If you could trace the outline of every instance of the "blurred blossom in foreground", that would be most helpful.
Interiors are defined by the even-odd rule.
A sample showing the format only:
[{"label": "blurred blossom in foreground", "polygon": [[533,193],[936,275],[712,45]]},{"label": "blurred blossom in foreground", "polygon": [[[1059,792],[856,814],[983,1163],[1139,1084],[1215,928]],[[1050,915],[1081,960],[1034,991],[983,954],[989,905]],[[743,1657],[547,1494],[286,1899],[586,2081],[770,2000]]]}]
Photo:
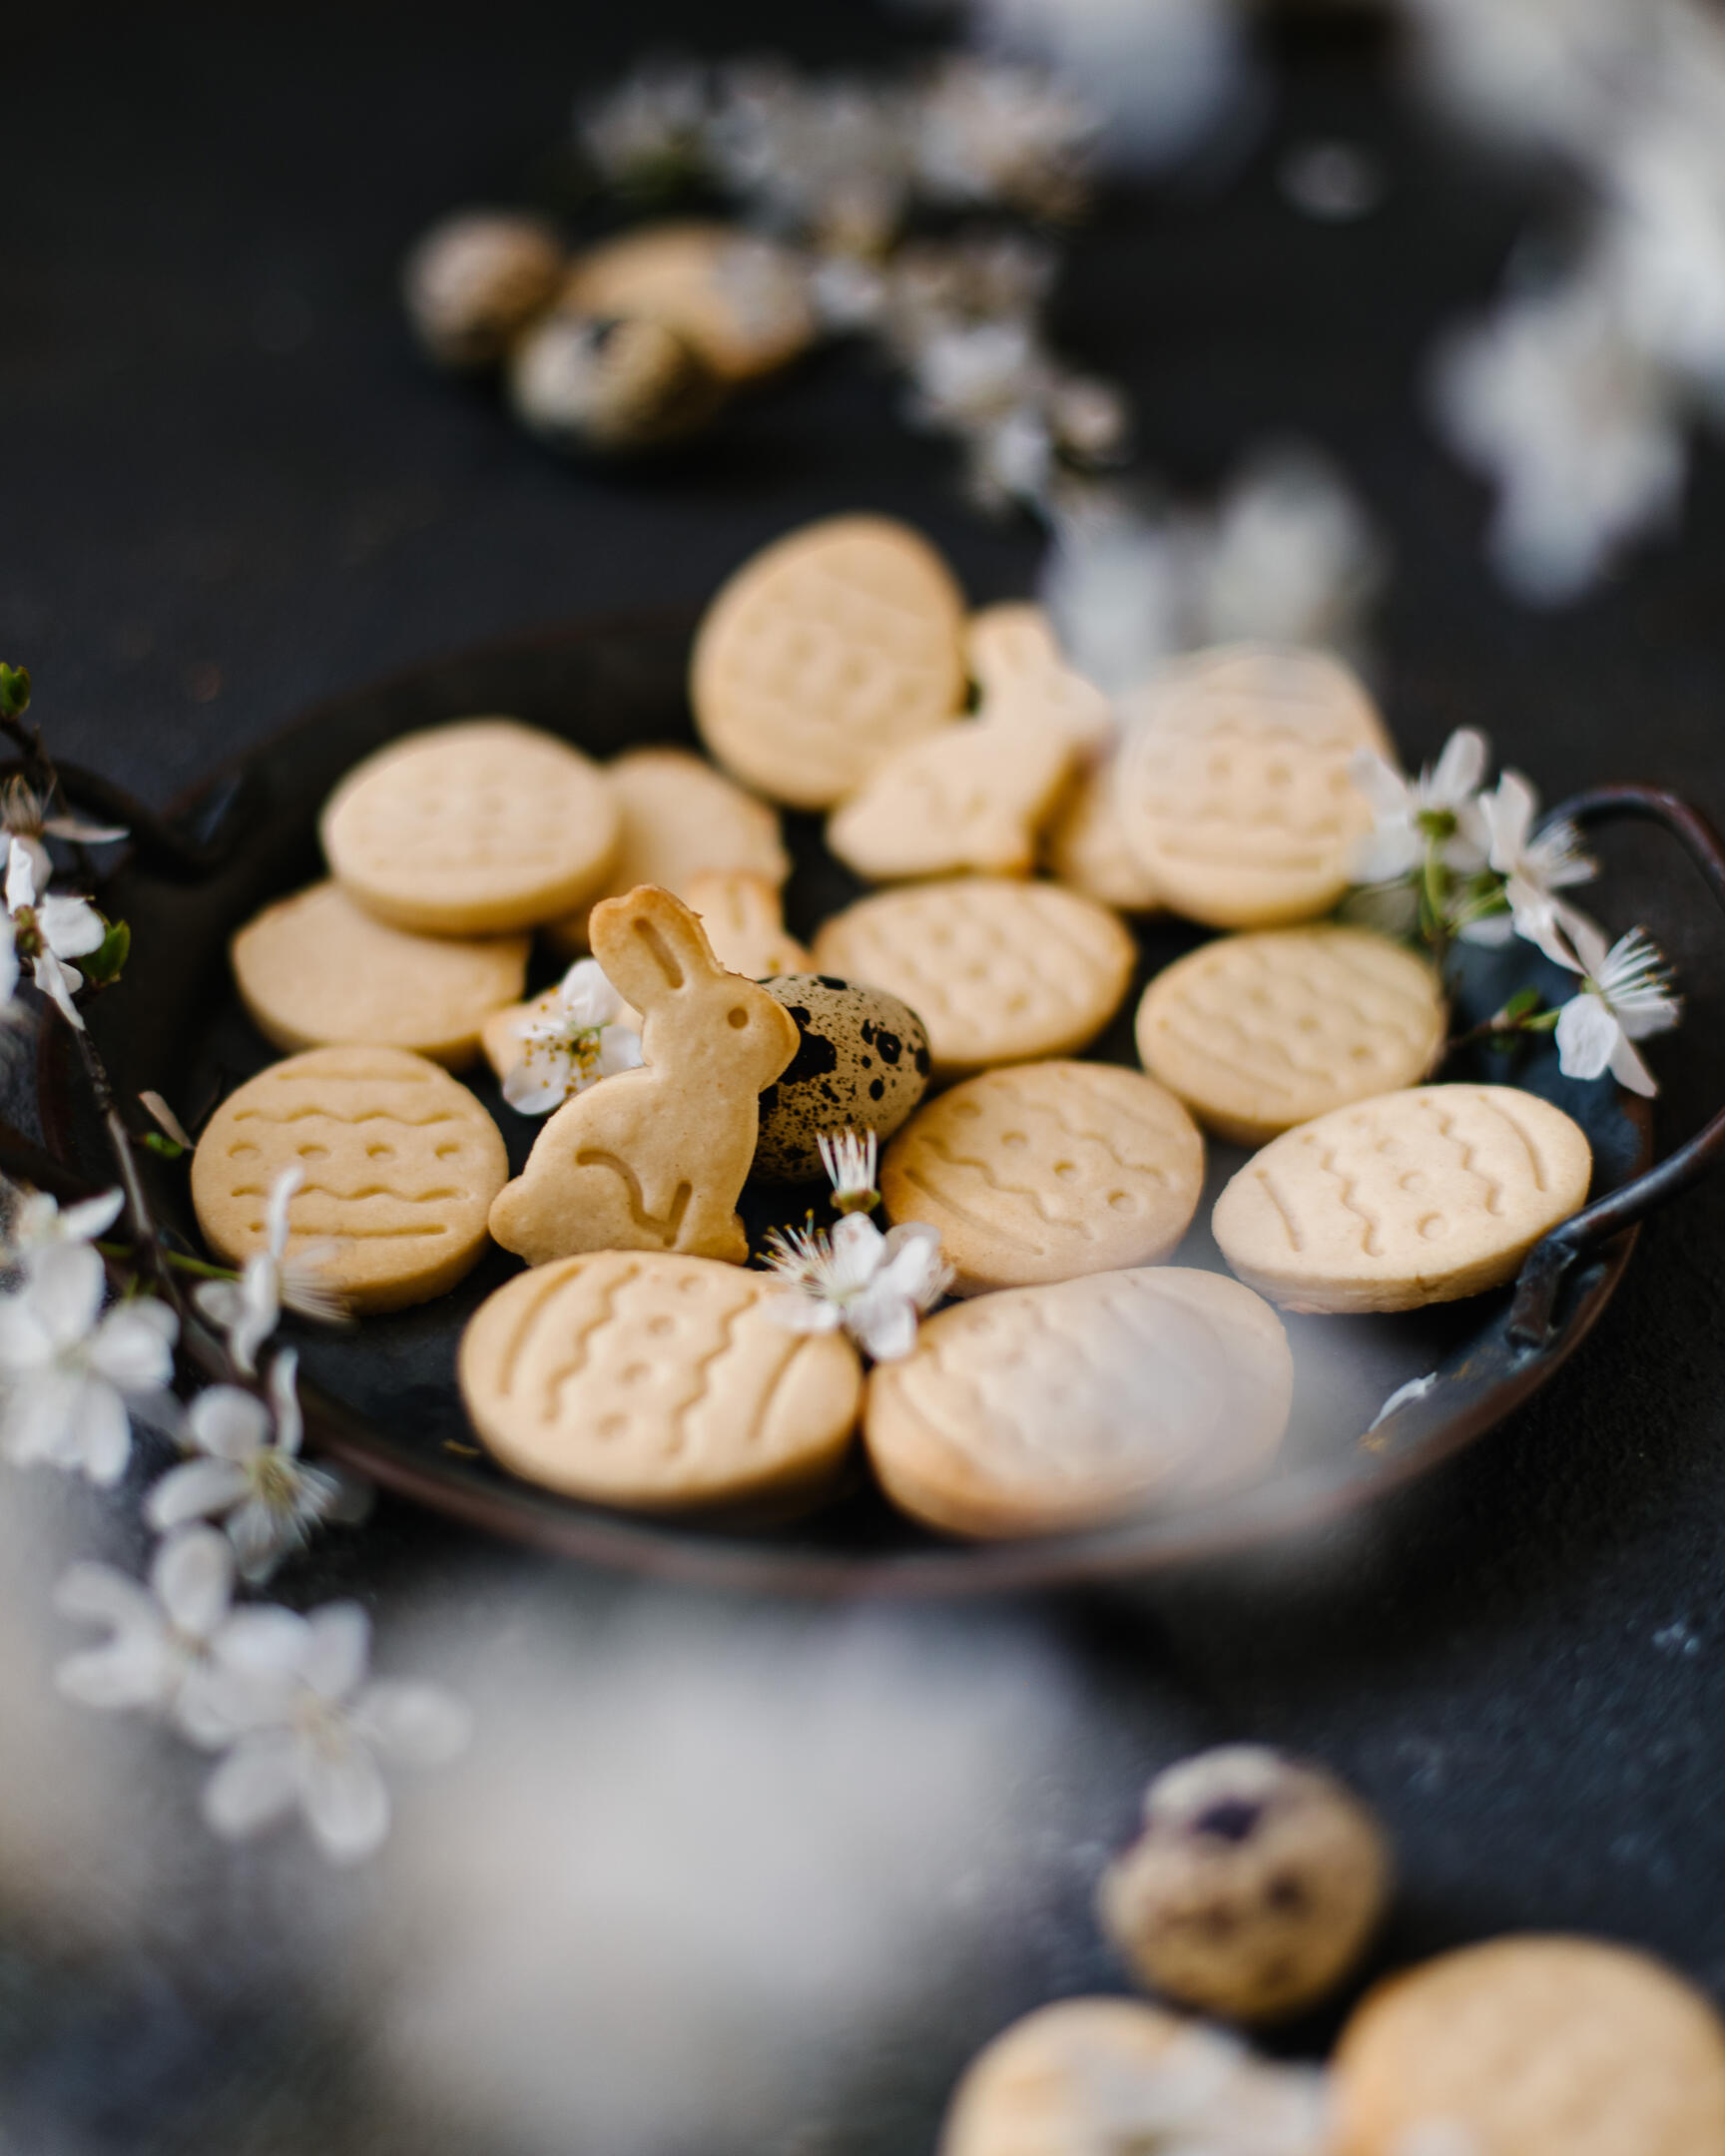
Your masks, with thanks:
[{"label": "blurred blossom in foreground", "polygon": [[1179,652],[1215,643],[1256,639],[1355,650],[1364,610],[1381,582],[1383,559],[1364,509],[1331,466],[1313,450],[1284,446],[1247,459],[1210,511],[1134,510],[1116,499],[1080,498],[1056,519],[1056,536],[1044,566],[1040,594],[1075,665],[1111,695],[1125,695]]},{"label": "blurred blossom in foreground", "polygon": [[699,2148],[709,2156],[800,2146],[798,2121],[843,2105],[843,2080],[911,2035],[956,1963],[977,1978],[1009,1940],[1018,1954],[1053,1882],[1094,1864],[1063,1805],[1059,1763],[1071,1747],[1070,1675],[1038,1636],[1013,1626],[949,1627],[924,1608],[903,1621],[875,1612],[799,1613],[794,1620],[627,1608],[590,1637],[570,1636],[567,1614],[518,1603],[507,1655],[475,1649],[488,1667],[459,1673],[485,1704],[468,1766],[419,1794],[387,1855],[391,1889],[375,1901],[370,2023],[383,2054],[377,2066],[485,2146],[521,2152],[603,2149],[610,2156]]}]

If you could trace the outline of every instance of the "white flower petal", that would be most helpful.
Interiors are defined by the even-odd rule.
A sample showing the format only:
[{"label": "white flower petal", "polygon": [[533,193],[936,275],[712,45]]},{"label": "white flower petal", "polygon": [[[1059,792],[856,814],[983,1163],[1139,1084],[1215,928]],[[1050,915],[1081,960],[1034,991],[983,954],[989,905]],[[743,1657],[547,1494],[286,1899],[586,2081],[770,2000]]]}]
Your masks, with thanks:
[{"label": "white flower petal", "polygon": [[29,848],[15,844],[8,847],[5,888],[5,906],[11,914],[34,904],[36,895],[35,866]]},{"label": "white flower petal", "polygon": [[120,1393],[105,1379],[92,1375],[83,1380],[75,1413],[65,1465],[79,1464],[92,1483],[109,1488],[123,1475],[131,1455],[132,1441],[130,1418]]},{"label": "white flower petal", "polygon": [[230,1384],[211,1385],[194,1400],[187,1415],[188,1434],[199,1449],[224,1462],[244,1463],[256,1458],[270,1438],[270,1412],[256,1395]]},{"label": "white flower petal", "polygon": [[62,1466],[78,1466],[81,1458],[75,1441],[68,1433],[75,1433],[85,1388],[81,1377],[48,1367],[12,1387],[1,1408],[5,1450],[17,1465],[45,1461]]},{"label": "white flower petal", "polygon": [[50,895],[42,899],[37,917],[51,950],[64,960],[94,953],[105,939],[108,929],[96,909],[82,898]]},{"label": "white flower petal", "polygon": [[296,1507],[282,1508],[254,1495],[231,1511],[224,1526],[234,1549],[241,1576],[252,1586],[265,1584],[289,1550],[306,1540],[304,1526]]},{"label": "white flower petal", "polygon": [[64,1657],[55,1669],[55,1689],[74,1703],[99,1711],[163,1708],[179,1686],[182,1659],[160,1633],[131,1632],[118,1633],[110,1644]]},{"label": "white flower petal", "polygon": [[301,1798],[306,1821],[323,1852],[335,1863],[352,1863],[372,1854],[386,1837],[390,1816],[389,1796],[375,1758],[363,1744],[353,1739],[340,1752],[308,1751],[301,1757]]},{"label": "white flower petal", "polygon": [[156,1625],[158,1612],[150,1594],[135,1579],[106,1564],[87,1561],[73,1564],[59,1580],[53,1594],[55,1608],[65,1615],[86,1621],[104,1623],[116,1629]]},{"label": "white flower petal", "polygon": [[161,1545],[152,1564],[151,1583],[158,1601],[179,1630],[203,1641],[213,1638],[229,1609],[235,1570],[226,1540],[212,1529],[198,1525],[174,1534]]},{"label": "white flower petal", "polygon": [[300,1449],[303,1432],[303,1419],[297,1392],[297,1350],[291,1348],[282,1348],[271,1363],[268,1384],[275,1419],[277,1449],[284,1455],[296,1456]]},{"label": "white flower petal", "polygon": [[1415,807],[1414,796],[1406,780],[1382,756],[1363,748],[1355,752],[1350,762],[1349,775],[1354,787],[1365,796],[1379,817],[1405,823],[1411,820]]},{"label": "white flower petal", "polygon": [[232,1459],[208,1457],[186,1462],[172,1469],[152,1486],[145,1501],[144,1515],[148,1525],[161,1534],[195,1519],[220,1517],[244,1499],[251,1483],[245,1468]]},{"label": "white flower petal", "polygon": [[1651,1098],[1657,1094],[1657,1083],[1648,1065],[1620,1029],[1611,1053],[1609,1067],[1612,1074],[1622,1085],[1644,1097]]},{"label": "white flower petal", "polygon": [[55,1346],[64,1349],[85,1340],[92,1330],[106,1289],[102,1257],[87,1244],[51,1244],[42,1250],[20,1302],[37,1319]]},{"label": "white flower petal", "polygon": [[1485,737],[1478,730],[1463,728],[1452,733],[1440,754],[1437,766],[1422,783],[1421,792],[1428,806],[1458,809],[1467,799],[1477,791],[1483,779],[1489,758],[1489,747]]},{"label": "white flower petal", "polygon": [[289,1207],[304,1180],[303,1170],[295,1165],[281,1172],[272,1185],[267,1207],[267,1246],[270,1256],[279,1261],[285,1252],[289,1233]]},{"label": "white flower petal", "polygon": [[114,1308],[102,1321],[89,1345],[90,1366],[121,1388],[160,1389],[169,1383],[173,1374],[172,1341],[177,1331],[177,1318],[169,1308],[148,1298]]},{"label": "white flower petal", "polygon": [[1521,773],[1507,769],[1500,774],[1494,793],[1483,798],[1480,805],[1488,831],[1488,863],[1494,870],[1507,876],[1520,866],[1537,808],[1537,795]]},{"label": "white flower petal", "polygon": [[1356,883],[1366,885],[1394,883],[1414,870],[1424,857],[1424,840],[1411,823],[1399,822],[1383,826],[1357,841],[1350,856],[1349,874]]},{"label": "white flower petal", "polygon": [[117,842],[126,839],[130,834],[126,827],[99,824],[75,815],[46,815],[41,826],[46,834],[79,843],[94,844]]},{"label": "white flower petal", "polygon": [[917,1332],[917,1312],[908,1298],[876,1284],[854,1302],[847,1316],[848,1329],[861,1347],[877,1361],[899,1360],[914,1349]]},{"label": "white flower petal", "polygon": [[829,1285],[832,1292],[842,1296],[861,1290],[874,1278],[888,1255],[885,1235],[865,1213],[856,1213],[843,1217],[831,1232],[830,1245],[832,1254]]},{"label": "white flower petal", "polygon": [[306,1685],[325,1700],[343,1700],[364,1680],[369,1648],[370,1623],[366,1613],[356,1602],[329,1603],[308,1614],[308,1642],[300,1663],[300,1673]]},{"label": "white flower petal", "polygon": [[598,1066],[599,1076],[611,1076],[627,1070],[644,1067],[644,1056],[640,1034],[623,1025],[611,1024],[606,1026],[601,1039]]},{"label": "white flower petal", "polygon": [[124,1204],[124,1192],[117,1187],[94,1198],[57,1210],[56,1235],[68,1241],[87,1242],[101,1237],[117,1220]]},{"label": "white flower petal", "polygon": [[572,1089],[574,1072],[571,1060],[542,1051],[531,1059],[513,1066],[503,1079],[501,1089],[504,1100],[519,1113],[532,1116],[547,1114],[563,1104]]},{"label": "white flower petal", "polygon": [[938,1298],[953,1276],[942,1252],[939,1232],[927,1224],[912,1222],[893,1227],[885,1239],[887,1260],[875,1284],[909,1298],[918,1308],[925,1308]]},{"label": "white flower petal", "polygon": [[1500,948],[1509,942],[1517,931],[1517,924],[1509,912],[1500,912],[1477,917],[1464,923],[1457,931],[1459,940],[1479,947]]},{"label": "white flower petal", "polygon": [[471,1737],[472,1717],[464,1702],[435,1686],[411,1682],[379,1682],[367,1686],[354,1704],[353,1717],[361,1731],[385,1756],[413,1766],[436,1766],[457,1757],[466,1747]]},{"label": "white flower petal", "polygon": [[69,1023],[77,1030],[85,1030],[84,1021],[73,1000],[83,984],[82,976],[58,957],[51,949],[42,952],[33,959],[31,970],[34,984],[41,993],[55,1004]]},{"label": "white flower petal", "polygon": [[219,1662],[243,1681],[268,1690],[296,1686],[309,1640],[308,1620],[296,1613],[271,1604],[240,1609],[224,1625],[212,1644]]},{"label": "white flower petal", "polygon": [[838,1330],[844,1322],[842,1312],[838,1305],[807,1292],[793,1291],[769,1299],[761,1306],[769,1319],[784,1330],[801,1334],[819,1334]]},{"label": "white flower petal", "polygon": [[1600,998],[1588,991],[1571,998],[1560,1010],[1555,1031],[1560,1067],[1564,1075],[1587,1080],[1596,1079],[1606,1071],[1623,1035],[1615,1019]]},{"label": "white flower petal", "polygon": [[243,1736],[207,1782],[202,1801],[203,1816],[214,1831],[228,1839],[240,1839],[255,1833],[293,1807],[300,1797],[299,1747],[291,1734],[282,1730],[265,1730]]}]

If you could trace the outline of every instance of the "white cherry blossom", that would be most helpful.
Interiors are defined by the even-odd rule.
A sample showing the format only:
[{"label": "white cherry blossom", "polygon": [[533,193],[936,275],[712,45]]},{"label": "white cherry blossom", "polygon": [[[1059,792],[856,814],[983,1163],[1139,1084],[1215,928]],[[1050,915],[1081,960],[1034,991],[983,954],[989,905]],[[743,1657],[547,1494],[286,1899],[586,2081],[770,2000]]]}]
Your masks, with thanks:
[{"label": "white cherry blossom", "polygon": [[374,1852],[387,1834],[391,1806],[379,1759],[427,1767],[453,1758],[466,1745],[471,1721],[461,1702],[429,1685],[367,1681],[369,1626],[364,1612],[353,1603],[335,1603],[302,1616],[276,1608],[240,1612],[217,1645],[228,1683],[222,1706],[235,1740],[204,1790],[203,1813],[215,1832],[232,1839],[245,1838],[297,1808],[323,1853],[336,1863],[354,1862]]},{"label": "white cherry blossom", "polygon": [[883,1234],[864,1213],[852,1213],[841,1219],[829,1235],[820,1231],[773,1234],[770,1266],[792,1292],[773,1298],[766,1307],[775,1322],[796,1333],[820,1333],[843,1329],[875,1360],[900,1359],[913,1349],[919,1317],[936,1303],[952,1280],[952,1269],[942,1255],[938,1230],[921,1222],[904,1223]]},{"label": "white cherry blossom", "polygon": [[1358,846],[1352,867],[1355,880],[1365,885],[1392,881],[1418,870],[1435,840],[1445,866],[1462,873],[1472,872],[1485,864],[1487,837],[1478,798],[1489,754],[1485,738],[1473,729],[1460,729],[1451,735],[1435,766],[1427,766],[1418,779],[1409,780],[1369,749],[1355,753],[1350,776],[1374,808],[1375,830]]},{"label": "white cherry blossom", "polygon": [[284,1171],[273,1184],[268,1203],[266,1248],[248,1259],[240,1280],[199,1283],[192,1296],[201,1315],[225,1334],[236,1365],[246,1375],[256,1374],[258,1350],[275,1330],[284,1307],[321,1323],[338,1324],[347,1314],[343,1300],[321,1277],[322,1248],[314,1244],[288,1258],[289,1203],[303,1181],[303,1171],[296,1166]]},{"label": "white cherry blossom", "polygon": [[50,814],[45,801],[20,777],[7,783],[0,801],[0,853],[23,849],[29,856],[37,890],[45,890],[52,874],[52,860],[43,839],[50,836],[85,844],[110,843],[125,839],[129,834],[125,827],[98,824],[70,814]]},{"label": "white cherry blossom", "polygon": [[242,1576],[252,1585],[265,1582],[285,1557],[303,1547],[320,1521],[351,1514],[362,1496],[340,1473],[308,1463],[299,1456],[304,1424],[296,1394],[296,1351],[283,1348],[273,1359],[270,1372],[271,1405],[239,1386],[217,1384],[200,1393],[186,1415],[184,1438],[200,1454],[171,1469],[152,1488],[144,1506],[147,1522],[159,1532],[167,1532],[197,1518],[221,1522],[233,1546]]},{"label": "white cherry blossom", "polygon": [[143,1295],[100,1314],[106,1284],[101,1258],[88,1244],[68,1242],[41,1250],[20,1292],[0,1300],[0,1448],[18,1464],[40,1461],[81,1470],[96,1484],[113,1484],[124,1471],[132,1448],[128,1402],[144,1407],[158,1398],[171,1379],[178,1321],[169,1307]]},{"label": "white cherry blossom", "polygon": [[1629,1089],[1649,1098],[1657,1092],[1656,1080],[1632,1043],[1675,1027],[1681,1014],[1681,999],[1672,992],[1671,972],[1661,952],[1641,928],[1633,928],[1608,948],[1603,934],[1589,922],[1578,920],[1572,937],[1574,952],[1561,960],[1582,976],[1582,989],[1561,1008],[1554,1032],[1563,1074],[1590,1080],[1608,1071]]},{"label": "white cherry blossom", "polygon": [[503,1098],[522,1114],[547,1114],[603,1077],[640,1066],[643,1060],[639,1028],[627,1022],[635,1016],[605,975],[598,961],[589,957],[575,962],[552,995],[526,1007],[517,1022],[520,1056],[502,1082]]},{"label": "white cherry blossom", "polygon": [[230,1544],[212,1529],[196,1526],[165,1539],[155,1555],[147,1588],[109,1565],[85,1562],[73,1566],[58,1583],[55,1601],[62,1614],[108,1627],[107,1641],[63,1659],[54,1676],[59,1691],[81,1705],[105,1711],[143,1710],[164,1716],[195,1742],[217,1745],[231,1734],[229,1722],[216,1697],[224,1685],[213,1652],[230,1623],[235,1564]]},{"label": "white cherry blossom", "polygon": [[118,1187],[94,1198],[62,1208],[51,1194],[30,1189],[19,1196],[0,1256],[0,1262],[17,1265],[27,1273],[34,1270],[45,1252],[73,1245],[86,1245],[103,1235],[114,1224],[124,1205],[123,1193]]},{"label": "white cherry blossom", "polygon": [[1577,923],[1588,925],[1587,917],[1558,896],[1559,891],[1591,879],[1597,873],[1594,861],[1582,850],[1577,829],[1564,819],[1535,834],[1533,830],[1539,800],[1530,783],[1518,772],[1504,771],[1494,791],[1481,797],[1480,806],[1488,837],[1488,866],[1505,879],[1503,893],[1508,908],[1464,923],[1458,934],[1475,944],[1500,945],[1514,933],[1533,943],[1557,964],[1570,963],[1564,937],[1572,937]]},{"label": "white cherry blossom", "polygon": [[96,952],[108,933],[101,916],[87,899],[54,895],[37,896],[37,871],[32,855],[23,845],[9,845],[5,880],[6,934],[11,950],[11,979],[5,979],[5,967],[0,965],[0,992],[9,997],[20,970],[27,964],[36,987],[56,1004],[70,1023],[82,1030],[83,1021],[72,1000],[84,980],[69,960]]}]

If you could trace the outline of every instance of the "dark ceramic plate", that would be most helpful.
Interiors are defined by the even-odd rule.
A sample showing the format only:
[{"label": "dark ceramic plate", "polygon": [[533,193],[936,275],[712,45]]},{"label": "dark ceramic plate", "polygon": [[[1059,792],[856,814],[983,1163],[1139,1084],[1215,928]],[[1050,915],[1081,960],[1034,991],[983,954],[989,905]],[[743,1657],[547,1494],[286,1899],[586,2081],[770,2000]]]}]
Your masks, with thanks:
[{"label": "dark ceramic plate", "polygon": [[[893,1513],[859,1469],[827,1509],[791,1528],[750,1532],[639,1520],[564,1500],[509,1479],[476,1450],[453,1378],[457,1342],[470,1311],[517,1267],[495,1250],[453,1295],[340,1336],[298,1328],[311,1440],[391,1489],[494,1532],[613,1567],[700,1582],[825,1591],[964,1592],[1137,1574],[1264,1544],[1354,1508],[1436,1463],[1497,1423],[1572,1353],[1602,1313],[1627,1262],[1640,1216],[1700,1173],[1725,1136],[1717,1124],[1656,1170],[1643,1106],[1606,1085],[1565,1082],[1543,1044],[1514,1073],[1580,1121],[1595,1153],[1593,1204],[1532,1252],[1514,1290],[1402,1317],[1290,1320],[1297,1378],[1293,1422],[1275,1478],[1228,1501],[1078,1536],[977,1547],[944,1544]],[[314,826],[320,803],[349,766],[401,732],[466,714],[507,711],[605,757],[634,743],[693,740],[684,692],[689,623],[631,619],[444,660],[318,708],[261,751],[221,771],[175,818],[157,821],[128,808],[136,843],[104,891],[108,910],[133,924],[133,954],[123,984],[95,1002],[90,1021],[123,1102],[155,1087],[194,1129],[223,1091],[273,1058],[240,1009],[225,957],[229,934],[262,904],[321,873]],[[43,1124],[59,1166],[92,1181],[108,1179],[97,1130],[82,1112],[62,1029],[45,1033]],[[816,818],[790,816],[789,925],[804,936],[859,887],[825,849]],[[1585,820],[1619,812],[1656,817],[1685,839],[1725,901],[1725,859],[1702,821],[1670,797],[1621,788],[1565,806]],[[1526,973],[1527,949],[1470,954],[1458,996],[1460,1025],[1489,1014]],[[1212,1197],[1245,1156],[1213,1144],[1208,1195],[1178,1262],[1221,1268],[1205,1227]],[[184,1167],[149,1162],[163,1217],[197,1249]],[[1140,982],[1202,936],[1186,924],[1156,921],[1142,928]],[[501,1105],[489,1081],[473,1080],[521,1164],[535,1129]],[[1093,1055],[1130,1063],[1137,985]],[[1373,1427],[1383,1402],[1406,1383],[1436,1371],[1436,1382]],[[801,1198],[753,1213],[751,1231],[804,1212]],[[73,781],[73,791],[103,798],[99,784]]]}]

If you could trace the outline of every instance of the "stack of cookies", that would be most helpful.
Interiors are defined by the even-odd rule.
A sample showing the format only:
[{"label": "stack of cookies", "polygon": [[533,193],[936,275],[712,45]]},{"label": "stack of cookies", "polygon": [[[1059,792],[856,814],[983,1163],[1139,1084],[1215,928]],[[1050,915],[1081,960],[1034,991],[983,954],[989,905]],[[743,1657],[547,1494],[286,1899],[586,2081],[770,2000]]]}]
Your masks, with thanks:
[{"label": "stack of cookies", "polygon": [[[1293,1361],[1278,1311],[1400,1311],[1502,1284],[1537,1237],[1585,1201],[1591,1159],[1579,1129],[1545,1101],[1509,1087],[1426,1084],[1447,1032],[1442,988],[1423,956],[1332,919],[1370,812],[1350,774],[1358,750],[1394,754],[1370,697],[1338,662],[1312,653],[1246,646],[1193,655],[1119,710],[1065,662],[1039,609],[1009,604],[970,614],[945,563],[906,526],[859,514],[795,531],[743,565],[711,603],[694,644],[690,701],[710,761],[681,748],[639,748],[601,768],[564,742],[504,718],[467,719],[395,742],[348,774],[322,813],[329,879],[265,910],[233,943],[239,988],[261,1032],[290,1055],[226,1101],[198,1146],[193,1193],[212,1248],[236,1264],[261,1247],[275,1178],[295,1169],[291,1238],[326,1245],[332,1281],[364,1313],[442,1294],[493,1240],[531,1268],[479,1308],[462,1347],[461,1387],[477,1433],[507,1469],[579,1498],[658,1511],[801,1507],[832,1486],[859,1422],[880,1487],[935,1530],[988,1537],[1080,1529],[1211,1496],[1265,1474],[1289,1421]],[[812,1331],[778,1325],[737,1210],[743,1187],[808,1177],[821,1139],[849,1126],[877,1139],[885,1219],[938,1232],[958,1301],[924,1324],[911,1351],[865,1374],[835,1305]],[[453,1076],[487,1052],[503,1077],[560,992],[524,1001],[533,934],[562,959],[590,950],[640,1052],[555,1108],[513,1182],[490,1114]],[[785,926],[779,806],[826,814],[829,847],[870,890],[797,940]],[[1139,954],[1127,917],[1162,906],[1222,932],[1150,980],[1135,1019],[1139,1067],[1083,1059],[1127,997]],[[1174,1265],[1205,1185],[1205,1133],[1253,1152],[1214,1207],[1214,1238],[1235,1277]]]}]

